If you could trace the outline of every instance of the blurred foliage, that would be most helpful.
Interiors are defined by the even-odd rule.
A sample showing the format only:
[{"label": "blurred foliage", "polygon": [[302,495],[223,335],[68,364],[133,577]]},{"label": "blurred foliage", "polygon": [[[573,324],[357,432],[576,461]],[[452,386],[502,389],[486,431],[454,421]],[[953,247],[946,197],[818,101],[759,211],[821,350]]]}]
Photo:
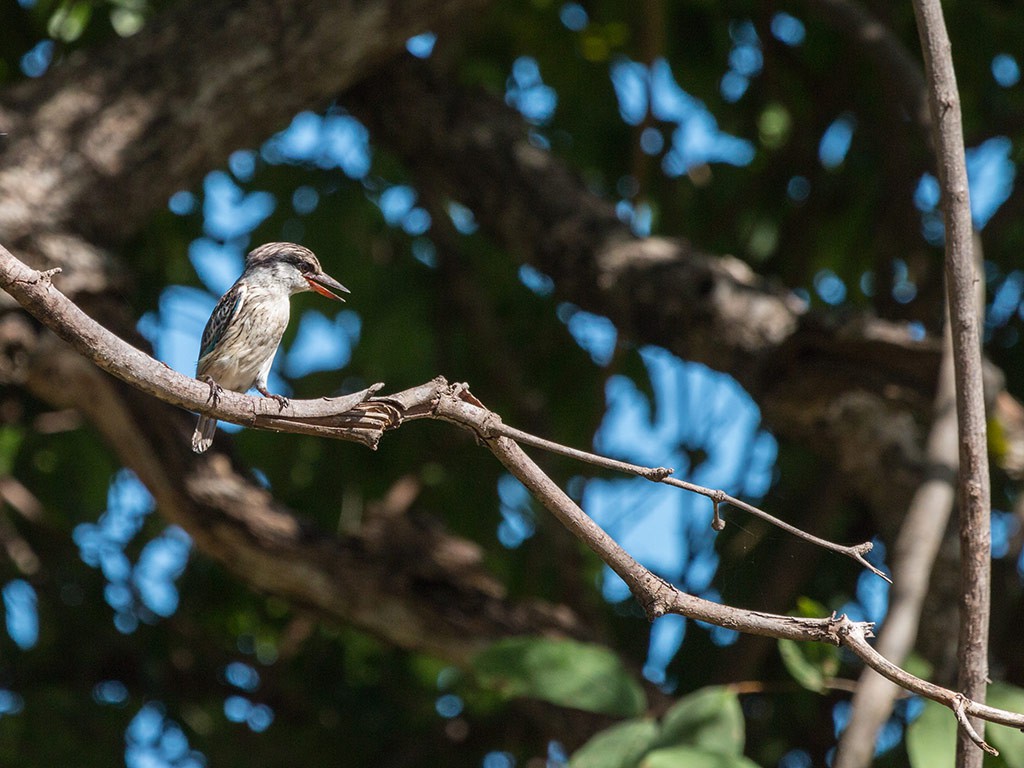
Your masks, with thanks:
[{"label": "blurred foliage", "polygon": [[[1024,768],[1024,734],[1020,730],[998,725],[991,725],[986,727],[986,738],[1000,753],[1008,768]],[[1024,710],[1024,689],[1019,687],[997,682],[992,684],[987,691],[986,703],[992,706],[1019,712]]]},{"label": "blurred foliage", "polygon": [[[40,429],[59,415],[32,401],[0,431],[0,474],[16,478],[43,503],[42,524],[9,517],[44,565],[31,581],[38,598],[40,641],[28,651],[0,634],[0,688],[22,698],[14,713],[0,714],[0,764],[24,767],[116,765],[124,754],[126,729],[147,702],[160,702],[167,721],[183,728],[189,745],[216,766],[320,764],[480,766],[486,755],[507,754],[520,765],[565,764],[578,768],[775,765],[798,749],[818,766],[834,744],[833,705],[842,697],[825,691],[824,679],[858,670],[835,649],[765,644],[746,638],[730,648],[693,623],[667,672],[666,691],[679,699],[657,720],[644,715],[638,672],[647,651],[649,628],[633,602],[609,605],[600,596],[601,564],[537,508],[534,535],[510,550],[497,537],[499,466],[467,436],[440,424],[409,424],[374,452],[336,441],[244,431],[233,438],[240,457],[264,477],[277,498],[328,530],[351,530],[364,503],[379,500],[400,477],[416,478],[422,487],[411,514],[430,516],[483,548],[487,564],[515,597],[570,604],[614,650],[532,639],[509,640],[487,651],[469,672],[392,648],[352,628],[323,626],[299,610],[252,593],[200,555],[177,583],[182,603],[171,618],[148,617],[129,635],[114,629],[104,574],[82,562],[71,539],[76,526],[98,520],[119,467],[95,435],[72,418],[59,429]],[[635,210],[649,206],[653,233],[685,236],[712,253],[733,253],[821,305],[865,309],[938,327],[941,283],[940,253],[921,237],[922,220],[911,198],[921,174],[932,169],[924,138],[858,46],[800,3],[595,0],[581,4],[589,21],[579,30],[566,28],[555,0],[502,0],[456,40],[441,40],[460,80],[503,94],[515,60],[530,55],[559,99],[554,117],[536,129],[594,190]],[[375,200],[387,185],[410,182],[400,164],[378,147],[366,185],[309,164],[258,164],[244,188],[271,192],[279,203],[251,240],[297,239],[318,253],[326,269],[349,287],[363,329],[349,365],[289,382],[297,397],[318,396],[382,380],[394,391],[440,374],[462,381],[508,422],[572,446],[589,447],[605,408],[605,385],[612,375],[628,376],[653,404],[652,384],[628,339],[603,368],[573,341],[554,299],[523,287],[513,260],[478,233],[437,243],[433,268],[412,256],[415,237],[387,225]],[[730,603],[786,612],[804,593],[827,613],[851,600],[856,568],[805,548],[782,550],[785,537],[746,521],[722,534],[716,587]],[[1024,86],[999,86],[990,70],[995,54],[1024,51],[1024,16],[1013,2],[945,3],[962,93],[968,147],[1000,134],[1011,140],[1010,162],[1021,159]],[[722,132],[750,141],[757,152],[747,166],[700,163],[672,176],[661,168],[676,125],[649,115],[638,126],[624,122],[608,71],[623,58],[648,63],[664,57],[680,87],[707,106]],[[46,40],[53,60],[130,35],[170,2],[0,1],[0,86],[25,78],[24,57]],[[860,541],[875,534],[860,508],[836,497],[827,467],[808,447],[782,446],[777,483],[764,507],[833,538]],[[166,285],[202,286],[186,254],[203,227],[200,208],[184,216],[161,211],[122,255],[135,281],[123,299],[137,317],[157,310]],[[1002,206],[982,233],[990,293],[996,293],[1020,265],[1024,226],[1019,193]],[[954,721],[931,704],[878,765],[938,766]],[[630,718],[599,733],[553,730],[515,695]],[[1024,389],[1020,311],[989,329],[989,352],[1018,396]],[[739,99],[724,99],[721,87],[743,23],[752,23],[763,64]],[[823,132],[844,114],[856,118],[849,152],[832,168],[818,160]],[[917,39],[909,4],[867,3],[916,56]],[[225,714],[231,696],[271,708],[275,717],[264,733]],[[807,28],[803,43],[791,47],[772,35],[771,21],[779,9],[798,15]],[[167,523],[152,514],[125,550],[132,562]],[[225,676],[229,665],[240,660],[258,672],[258,686],[242,690]],[[299,215],[288,202],[302,184],[320,193],[316,210]],[[991,734],[1009,767],[1020,765],[1017,734]],[[545,455],[542,466],[565,487],[580,467]],[[831,301],[815,284],[827,272],[844,283],[843,297]],[[1013,572],[1002,583],[1002,606],[1020,605],[1020,584]],[[741,695],[711,683],[755,679],[764,687]],[[662,148],[648,154],[639,147],[645,129],[660,134]],[[1015,489],[997,477],[996,504],[1008,507]],[[901,280],[916,287],[913,301],[898,300],[891,287]],[[1019,649],[1007,648],[1007,666],[1022,684]],[[123,682],[127,695],[105,699],[99,684]],[[328,311],[311,296],[301,296],[294,309]],[[21,575],[6,557],[0,563],[4,583]],[[1005,702],[1020,710],[1020,689],[1005,687]],[[186,766],[189,752],[170,753],[165,763]],[[709,446],[686,446],[698,458]]]},{"label": "blurred foliage", "polygon": [[[823,693],[827,691],[829,681],[839,672],[841,661],[839,648],[828,643],[800,643],[781,638],[778,642],[779,652],[787,670],[800,685],[808,690]],[[798,602],[798,612],[794,614],[802,617],[821,618],[830,615],[823,606],[807,598],[801,598]]]},{"label": "blurred foliage", "polygon": [[735,693],[724,688],[713,687],[702,689],[684,697],[666,713],[660,724],[644,719],[630,720],[601,732],[575,753],[569,763],[570,768],[669,768],[673,766],[688,766],[728,768],[753,768],[756,764],[743,757],[744,739],[744,722],[739,702]]},{"label": "blurred foliage", "polygon": [[[956,724],[948,715],[948,709],[935,702],[927,701],[921,715],[907,730],[907,750],[912,768],[950,768],[954,765],[956,734]],[[985,768],[1021,768],[1024,764],[1024,734],[1017,730],[1003,726],[986,724],[985,738],[1000,754],[996,756],[986,754],[984,761]],[[988,688],[987,703],[991,706],[1024,712],[1024,689],[1001,683],[995,683]]]},{"label": "blurred foliage", "polygon": [[948,718],[946,708],[934,702],[927,702],[921,715],[907,731],[907,748],[911,764],[915,768],[919,766],[951,767],[955,763],[956,723]]},{"label": "blurred foliage", "polygon": [[645,693],[622,665],[621,661],[607,648],[570,641],[525,637],[499,641],[475,657],[472,668],[481,685],[495,690],[505,697],[530,697],[569,707],[621,717],[636,716],[646,709]]}]

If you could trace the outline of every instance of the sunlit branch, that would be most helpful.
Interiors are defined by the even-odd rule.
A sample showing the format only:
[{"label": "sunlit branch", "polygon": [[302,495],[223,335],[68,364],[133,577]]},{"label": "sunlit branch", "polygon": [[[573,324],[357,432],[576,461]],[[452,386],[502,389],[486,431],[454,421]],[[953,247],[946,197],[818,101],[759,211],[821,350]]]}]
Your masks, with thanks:
[{"label": "sunlit branch", "polygon": [[208,384],[177,372],[127,343],[94,321],[50,283],[59,268],[40,272],[30,269],[0,245],[0,284],[40,321],[101,368],[131,385],[168,403],[242,425],[273,430],[341,437],[375,447],[383,431],[394,418],[385,404],[370,404],[365,402],[384,385],[377,384],[347,396],[314,400],[296,400],[283,407],[273,400],[248,396],[225,390],[213,402]]},{"label": "sunlit branch", "polygon": [[[964,713],[1016,728],[1024,728],[1024,715],[996,709],[970,699],[962,694],[918,678],[882,657],[866,640],[873,635],[872,622],[853,622],[846,615],[824,619],[809,619],[761,613],[713,603],[685,593],[661,579],[634,560],[537,467],[514,441],[503,436],[484,438],[487,445],[509,471],[521,481],[563,524],[589,547],[624,580],[652,619],[670,612],[746,633],[798,640],[829,642],[849,648],[869,666],[904,689],[931,699],[950,708],[972,740],[987,752],[994,752],[973,730],[967,728]],[[447,396],[440,399],[436,408],[439,416],[471,428],[480,435],[493,428],[494,414],[461,398],[461,385],[455,385]]]},{"label": "sunlit branch", "polygon": [[[971,696],[984,701],[988,678],[991,537],[990,524],[991,499],[979,321],[975,289],[980,280],[973,252],[974,238],[959,95],[951,52],[951,45],[939,0],[913,0],[926,74],[944,221],[946,287],[953,349],[960,450],[960,470],[958,485],[961,580],[958,650],[958,686]],[[966,740],[982,745],[983,723],[978,723],[978,733],[963,726],[957,745],[957,767],[974,768],[981,766],[981,757]]]},{"label": "sunlit branch", "polygon": [[[868,665],[903,688],[942,703],[953,711],[1024,729],[1024,715],[990,707],[917,677],[881,657],[866,641],[873,635],[871,622],[852,622],[848,617],[804,618],[759,612],[715,603],[683,592],[638,563],[535,464],[506,431],[533,445],[539,439],[502,426],[500,418],[476,399],[464,384],[450,384],[441,377],[391,396],[372,397],[379,385],[348,397],[294,402],[283,408],[267,400],[226,392],[217,403],[208,402],[209,386],[174,371],[105,330],[50,284],[54,272],[42,273],[28,268],[0,245],[0,284],[30,313],[102,369],[165,402],[257,428],[318,434],[375,446],[384,430],[398,428],[405,420],[431,418],[451,422],[474,433],[498,459],[555,517],[627,583],[650,619],[673,613],[744,633],[802,641],[818,641],[848,647]],[[669,469],[640,467],[597,456],[608,466],[662,482],[668,479]],[[683,488],[704,493],[717,503],[730,503],[749,511],[749,505],[714,491],[684,483]],[[588,459],[594,455],[577,451],[576,458]],[[966,731],[964,715],[957,716]]]}]

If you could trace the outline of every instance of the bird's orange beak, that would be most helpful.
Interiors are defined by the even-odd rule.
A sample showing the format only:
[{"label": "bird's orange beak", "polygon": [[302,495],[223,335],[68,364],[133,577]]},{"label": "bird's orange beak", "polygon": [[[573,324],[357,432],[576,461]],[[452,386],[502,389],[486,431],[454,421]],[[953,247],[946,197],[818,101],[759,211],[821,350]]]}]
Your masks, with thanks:
[{"label": "bird's orange beak", "polygon": [[304,276],[307,282],[312,290],[328,298],[344,302],[343,298],[330,290],[346,293],[350,293],[350,291],[336,280],[325,273],[319,272],[320,273]]}]

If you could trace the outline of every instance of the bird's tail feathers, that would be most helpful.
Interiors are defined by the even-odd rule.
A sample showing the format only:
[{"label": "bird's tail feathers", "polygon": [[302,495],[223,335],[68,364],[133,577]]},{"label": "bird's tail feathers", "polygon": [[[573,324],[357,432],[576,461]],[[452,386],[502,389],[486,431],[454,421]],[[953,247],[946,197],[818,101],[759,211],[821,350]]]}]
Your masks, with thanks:
[{"label": "bird's tail feathers", "polygon": [[195,453],[202,453],[209,449],[212,444],[216,430],[217,420],[200,414],[192,439],[192,448]]}]

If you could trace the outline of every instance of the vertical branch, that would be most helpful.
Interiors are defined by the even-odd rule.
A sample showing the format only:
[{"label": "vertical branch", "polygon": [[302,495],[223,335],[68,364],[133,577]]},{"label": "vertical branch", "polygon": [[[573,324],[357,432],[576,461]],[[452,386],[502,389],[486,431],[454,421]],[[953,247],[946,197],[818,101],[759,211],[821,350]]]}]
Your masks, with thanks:
[{"label": "vertical branch", "polygon": [[[990,537],[990,497],[978,319],[975,303],[976,270],[972,252],[973,241],[959,99],[950,44],[939,0],[913,0],[927,77],[945,222],[947,292],[954,354],[957,408],[960,439],[960,473],[957,492],[960,506],[961,578],[960,625],[958,654],[960,690],[970,698],[983,702],[987,677],[987,652],[989,625]],[[957,766],[980,767],[983,755],[961,731],[957,740]],[[974,725],[983,736],[981,722]]]}]

